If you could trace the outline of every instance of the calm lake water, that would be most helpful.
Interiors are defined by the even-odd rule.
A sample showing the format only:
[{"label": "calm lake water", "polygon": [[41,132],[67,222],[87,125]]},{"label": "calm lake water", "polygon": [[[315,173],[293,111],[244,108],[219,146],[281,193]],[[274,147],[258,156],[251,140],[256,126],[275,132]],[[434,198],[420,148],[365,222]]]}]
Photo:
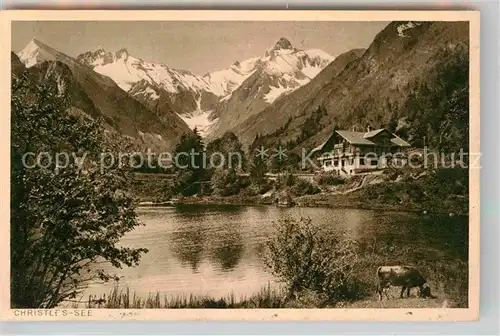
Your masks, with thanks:
[{"label": "calm lake water", "polygon": [[[113,269],[120,278],[121,286],[128,286],[140,296],[158,292],[169,295],[179,295],[200,294],[218,297],[233,293],[237,297],[252,295],[268,284],[274,282],[267,270],[261,258],[265,240],[272,231],[272,222],[287,214],[296,218],[309,217],[317,224],[326,226],[335,232],[344,233],[361,242],[382,244],[394,249],[405,245],[429,260],[448,258],[467,260],[468,240],[467,217],[425,216],[417,214],[348,209],[304,208],[281,208],[270,206],[227,206],[205,205],[183,205],[175,207],[160,207],[140,208],[137,213],[144,225],[127,234],[121,241],[121,246],[146,248],[150,251],[141,258],[140,265],[133,268]],[[99,294],[108,293],[114,284],[96,285],[88,289],[89,293]]]}]

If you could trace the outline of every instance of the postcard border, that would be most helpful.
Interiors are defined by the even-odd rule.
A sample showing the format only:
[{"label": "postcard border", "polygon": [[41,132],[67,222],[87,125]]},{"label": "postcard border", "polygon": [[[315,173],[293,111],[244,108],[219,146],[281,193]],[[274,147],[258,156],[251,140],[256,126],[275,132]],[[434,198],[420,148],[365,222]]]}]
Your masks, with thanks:
[{"label": "postcard border", "polygon": [[[0,254],[6,270],[0,274],[2,301],[2,320],[13,321],[137,320],[174,321],[184,320],[249,321],[455,321],[470,321],[479,319],[480,211],[480,169],[470,169],[469,192],[469,307],[461,309],[422,308],[378,309],[128,309],[89,309],[90,315],[77,318],[72,315],[63,316],[63,309],[39,310],[32,310],[36,315],[40,311],[54,313],[48,316],[19,316],[19,311],[29,311],[10,308],[10,288],[9,225],[3,225],[0,237]],[[480,91],[479,86],[480,24],[480,12],[475,10],[386,11],[382,10],[368,11],[357,10],[343,11],[293,10],[169,10],[165,11],[139,10],[89,10],[67,11],[45,10],[41,11],[29,10],[9,10],[0,12],[2,40],[1,58],[2,64],[2,92],[0,96],[5,112],[4,121],[0,127],[4,136],[0,148],[5,157],[10,157],[10,97],[10,79],[11,21],[46,20],[130,21],[206,21],[210,20],[225,21],[394,21],[402,20],[429,21],[469,21],[470,25],[470,89],[470,152],[480,154]],[[8,165],[1,165],[0,172],[5,192],[0,203],[0,215],[3,223],[9,223],[10,209],[10,174]]]}]

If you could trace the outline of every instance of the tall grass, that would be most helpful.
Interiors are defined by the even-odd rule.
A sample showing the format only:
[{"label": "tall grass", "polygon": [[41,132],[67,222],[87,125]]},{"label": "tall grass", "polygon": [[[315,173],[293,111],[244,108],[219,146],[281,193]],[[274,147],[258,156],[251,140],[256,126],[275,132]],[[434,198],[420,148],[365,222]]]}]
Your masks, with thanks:
[{"label": "tall grass", "polygon": [[158,292],[154,293],[150,293],[145,297],[137,296],[135,292],[133,294],[127,286],[124,290],[116,286],[112,289],[108,295],[103,295],[99,297],[90,297],[86,305],[87,308],[144,309],[162,309],[185,308],[281,308],[285,307],[285,295],[281,290],[273,288],[269,284],[257,293],[249,297],[242,296],[237,300],[233,293],[224,297],[216,298],[200,295],[180,295],[176,296],[168,295],[162,295]]}]

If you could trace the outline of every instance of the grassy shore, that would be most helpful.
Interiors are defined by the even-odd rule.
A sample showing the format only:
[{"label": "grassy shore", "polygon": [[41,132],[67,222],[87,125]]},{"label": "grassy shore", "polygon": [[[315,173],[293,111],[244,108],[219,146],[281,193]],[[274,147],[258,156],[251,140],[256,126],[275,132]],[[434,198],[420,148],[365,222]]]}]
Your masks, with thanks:
[{"label": "grassy shore", "polygon": [[129,288],[122,290],[115,288],[107,295],[102,297],[107,301],[97,299],[85,303],[86,308],[125,309],[179,309],[183,308],[198,309],[243,309],[274,308],[447,308],[466,307],[466,305],[460,304],[445,297],[439,297],[423,299],[418,297],[414,290],[409,298],[399,298],[399,289],[389,289],[389,301],[385,298],[381,301],[374,295],[363,299],[344,302],[327,302],[314,293],[308,292],[304,293],[292,300],[287,300],[285,293],[265,286],[260,292],[250,296],[237,298],[233,295],[216,298],[198,295],[179,296],[163,295],[158,292],[144,297],[139,296],[131,292]]},{"label": "grassy shore", "polygon": [[[294,206],[303,207],[336,208],[343,208],[392,211],[411,212],[425,212],[429,214],[441,214],[468,215],[467,207],[463,205],[463,202],[435,203],[430,202],[422,204],[414,203],[404,203],[390,204],[371,199],[366,199],[359,191],[348,195],[341,195],[327,192],[314,195],[309,195],[293,198]],[[177,204],[183,204],[194,205],[198,204],[203,205],[238,205],[242,206],[265,205],[276,205],[271,200],[263,198],[259,196],[249,196],[235,195],[226,197],[202,196],[182,197]],[[162,201],[155,203],[161,205]],[[154,203],[149,205],[156,205]],[[146,201],[145,199],[140,201]]]},{"label": "grassy shore", "polygon": [[[460,170],[454,171],[441,169],[434,172],[404,172],[399,175],[387,173],[381,175],[357,176],[346,180],[338,185],[323,185],[315,183],[315,187],[321,191],[310,195],[296,195],[293,188],[274,183],[271,194],[263,195],[250,194],[246,189],[237,194],[229,196],[207,195],[201,196],[179,197],[179,203],[186,204],[253,205],[273,205],[280,192],[288,192],[296,206],[311,207],[348,208],[395,211],[420,212],[459,215],[468,215],[467,177]],[[159,180],[152,179],[144,181],[136,181],[136,193],[140,201],[153,202],[162,202],[163,198]]]}]

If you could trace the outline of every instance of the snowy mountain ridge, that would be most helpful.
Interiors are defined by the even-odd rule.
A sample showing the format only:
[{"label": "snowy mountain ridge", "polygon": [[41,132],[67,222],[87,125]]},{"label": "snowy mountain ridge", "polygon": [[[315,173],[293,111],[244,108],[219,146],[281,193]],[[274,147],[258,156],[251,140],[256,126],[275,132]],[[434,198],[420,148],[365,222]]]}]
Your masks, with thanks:
[{"label": "snowy mountain ridge", "polygon": [[220,100],[211,118],[219,120],[213,126],[211,136],[217,137],[234,128],[252,116],[258,113],[278,99],[292,92],[298,88],[306,84],[336,58],[319,49],[300,50],[293,47],[290,41],[285,38],[281,38],[274,47],[265,52],[265,56],[252,61],[253,70],[235,90],[229,95]]},{"label": "snowy mountain ridge", "polygon": [[[160,114],[167,110],[176,112],[189,126],[206,130],[210,129],[227,104],[234,100],[234,91],[248,85],[248,81],[255,82],[257,77],[263,77],[257,81],[261,83],[258,96],[252,95],[247,98],[260,100],[250,112],[251,114],[284,95],[307,83],[335,58],[320,49],[298,50],[285,38],[281,38],[273,47],[266,51],[264,56],[235,62],[227,68],[210,72],[201,77],[187,70],[173,69],[162,63],[148,62],[132,55],[124,48],[112,53],[102,48],[80,54],[75,58],[78,62],[111,79],[122,89],[151,110]],[[27,68],[46,60],[54,60],[61,57],[57,51],[36,40],[32,40],[18,55]]]}]

